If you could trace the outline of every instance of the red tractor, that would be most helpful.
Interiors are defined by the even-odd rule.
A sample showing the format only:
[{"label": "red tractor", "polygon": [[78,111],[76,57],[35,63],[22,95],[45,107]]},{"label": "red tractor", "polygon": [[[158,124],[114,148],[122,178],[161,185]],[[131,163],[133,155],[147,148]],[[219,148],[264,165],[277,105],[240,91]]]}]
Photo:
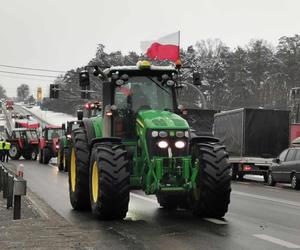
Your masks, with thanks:
[{"label": "red tractor", "polygon": [[58,156],[59,146],[59,140],[65,133],[64,129],[65,130],[64,126],[60,126],[46,125],[46,126],[42,131],[42,135],[39,140],[39,162],[43,164],[48,164],[50,160],[52,157],[56,157]]},{"label": "red tractor", "polygon": [[20,129],[14,129],[11,134],[7,140],[11,143],[11,147],[9,153],[10,158],[14,160],[18,160],[21,156],[28,160],[35,160],[37,159],[38,149],[39,140],[38,139],[37,131],[34,129],[18,128]]}]

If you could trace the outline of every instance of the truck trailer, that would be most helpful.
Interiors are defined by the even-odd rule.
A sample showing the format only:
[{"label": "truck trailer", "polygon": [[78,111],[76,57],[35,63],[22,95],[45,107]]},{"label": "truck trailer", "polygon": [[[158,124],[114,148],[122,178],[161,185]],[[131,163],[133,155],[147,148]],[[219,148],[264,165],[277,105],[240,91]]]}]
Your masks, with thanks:
[{"label": "truck trailer", "polygon": [[242,108],[215,114],[214,129],[214,136],[220,138],[221,142],[225,144],[229,154],[229,158],[232,168],[232,180],[237,179],[242,180],[245,174],[262,175],[266,183],[267,181],[268,172],[273,158],[277,157],[280,152],[289,146],[290,112],[285,110],[272,110],[262,109]]}]

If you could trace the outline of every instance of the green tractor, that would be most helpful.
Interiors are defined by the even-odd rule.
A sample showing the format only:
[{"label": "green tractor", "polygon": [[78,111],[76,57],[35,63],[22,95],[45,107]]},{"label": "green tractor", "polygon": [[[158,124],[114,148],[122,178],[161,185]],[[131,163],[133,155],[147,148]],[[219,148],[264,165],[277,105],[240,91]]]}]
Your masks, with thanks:
[{"label": "green tractor", "polygon": [[[97,67],[93,75],[100,75],[103,81],[103,106],[102,115],[83,120],[80,126],[72,131],[71,140],[71,161],[69,175],[69,190],[71,205],[76,210],[82,210],[91,209],[93,214],[100,219],[122,219],[126,217],[130,196],[130,189],[143,189],[147,195],[155,194],[161,207],[168,209],[184,208],[190,209],[196,216],[220,218],[226,214],[230,202],[231,182],[231,169],[228,159],[228,154],[217,138],[206,136],[197,136],[193,133],[187,121],[180,116],[181,111],[177,108],[181,107],[177,101],[177,95],[180,84],[178,80],[178,71],[175,67],[167,66],[152,66],[148,61],[144,61],[135,66],[111,67],[103,71]],[[80,82],[82,89],[89,89],[89,78],[88,71],[80,72]]]}]

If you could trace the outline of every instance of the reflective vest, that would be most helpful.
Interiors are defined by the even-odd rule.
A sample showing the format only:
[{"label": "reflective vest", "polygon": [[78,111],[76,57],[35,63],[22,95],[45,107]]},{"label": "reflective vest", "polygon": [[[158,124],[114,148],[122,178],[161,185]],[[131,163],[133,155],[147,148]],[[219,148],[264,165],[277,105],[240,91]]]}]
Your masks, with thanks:
[{"label": "reflective vest", "polygon": [[11,144],[10,142],[5,142],[4,149],[6,150],[10,150]]},{"label": "reflective vest", "polygon": [[4,141],[0,141],[0,150],[3,150],[3,147]]}]

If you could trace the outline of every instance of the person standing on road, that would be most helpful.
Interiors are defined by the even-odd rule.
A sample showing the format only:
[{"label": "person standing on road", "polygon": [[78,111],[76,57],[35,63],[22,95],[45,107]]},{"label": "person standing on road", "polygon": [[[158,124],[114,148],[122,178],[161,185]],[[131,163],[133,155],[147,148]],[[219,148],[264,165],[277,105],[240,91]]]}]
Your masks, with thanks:
[{"label": "person standing on road", "polygon": [[3,162],[6,162],[4,161],[8,162],[9,155],[9,151],[11,146],[11,143],[7,141],[5,141],[5,144],[3,150],[4,154],[3,155]]},{"label": "person standing on road", "polygon": [[3,146],[4,142],[3,138],[0,138],[0,161],[3,162],[4,154],[4,150]]}]

